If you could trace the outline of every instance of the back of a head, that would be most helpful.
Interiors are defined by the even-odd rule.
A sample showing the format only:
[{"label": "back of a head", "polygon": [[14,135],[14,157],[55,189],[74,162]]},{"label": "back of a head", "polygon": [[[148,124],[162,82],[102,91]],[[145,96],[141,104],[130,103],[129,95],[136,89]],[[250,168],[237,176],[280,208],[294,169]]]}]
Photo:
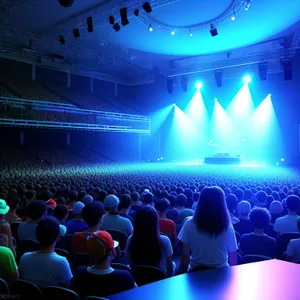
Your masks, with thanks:
[{"label": "back of a head", "polygon": [[155,208],[158,212],[163,213],[167,211],[170,207],[170,203],[166,198],[162,198],[162,199],[157,200],[155,204]]},{"label": "back of a head", "polygon": [[193,195],[193,191],[189,188],[188,188],[184,190],[184,195],[189,199],[191,199]]},{"label": "back of a head", "polygon": [[244,193],[243,198],[245,200],[251,200],[251,199],[253,195],[252,191],[250,189],[246,189]]},{"label": "back of a head", "polygon": [[59,235],[59,223],[55,218],[51,217],[48,217],[44,219],[39,221],[36,230],[36,236],[37,240],[40,244],[40,246],[44,246],[46,247],[52,245],[57,239]]},{"label": "back of a head", "polygon": [[271,216],[269,212],[266,208],[265,208],[256,207],[252,209],[249,215],[250,221],[255,229],[264,229],[269,224],[271,220]]},{"label": "back of a head", "polygon": [[6,202],[7,204],[10,208],[10,210],[16,209],[18,206],[20,202],[20,199],[18,195],[13,194],[9,194],[7,197]]},{"label": "back of a head", "polygon": [[64,219],[68,214],[68,210],[67,206],[63,204],[60,204],[58,205],[54,208],[53,215],[55,217],[60,221]]},{"label": "back of a head", "polygon": [[131,198],[133,202],[136,202],[140,200],[140,196],[138,192],[135,191],[131,193]]},{"label": "back of a head", "polygon": [[81,198],[81,202],[85,205],[89,203],[92,203],[93,201],[93,197],[90,195],[85,195]]},{"label": "back of a head", "polygon": [[97,225],[100,220],[104,214],[104,207],[102,203],[98,201],[94,201],[93,203],[90,203],[84,206],[81,213],[83,219],[89,227]]},{"label": "back of a head", "polygon": [[237,189],[234,193],[238,200],[241,201],[243,197],[244,193],[242,189]]},{"label": "back of a head", "polygon": [[176,197],[172,194],[171,194],[166,197],[170,203],[171,208],[172,207],[175,207],[176,205]]},{"label": "back of a head", "polygon": [[300,203],[300,198],[298,196],[294,195],[289,195],[286,200],[286,205],[289,210],[293,212],[295,212],[299,209]]},{"label": "back of a head", "polygon": [[133,264],[141,264],[156,265],[160,260],[162,255],[160,238],[159,229],[158,217],[155,209],[150,206],[144,206],[139,209],[136,213],[133,236],[130,244],[129,249],[131,257],[130,258]]},{"label": "back of a head", "polygon": [[194,202],[197,202],[198,201],[200,197],[200,193],[198,192],[196,192],[194,193],[192,198]]},{"label": "back of a head", "polygon": [[68,197],[69,201],[72,202],[76,202],[78,198],[78,194],[77,191],[73,190],[71,190],[70,192],[69,190]]},{"label": "back of a head", "polygon": [[258,191],[256,195],[257,201],[257,202],[261,203],[265,203],[267,198],[267,193],[264,191],[259,191],[259,193]]},{"label": "back of a head", "polygon": [[186,206],[187,202],[187,197],[183,194],[179,194],[176,199],[176,202],[177,206],[184,207]]},{"label": "back of a head", "polygon": [[40,191],[39,195],[39,199],[45,201],[47,201],[52,198],[52,193],[48,190],[44,190],[44,189]]},{"label": "back of a head", "polygon": [[248,216],[251,210],[251,204],[247,201],[242,201],[238,203],[238,207],[237,208],[241,216],[245,217]]},{"label": "back of a head", "polygon": [[34,221],[40,219],[45,213],[47,209],[47,206],[45,202],[41,200],[33,200],[29,202],[27,208],[27,216],[33,220]]},{"label": "back of a head", "polygon": [[269,210],[271,214],[276,214],[280,215],[281,214],[283,210],[283,206],[281,202],[276,200],[275,200],[270,203],[270,207]]},{"label": "back of a head", "polygon": [[148,192],[143,195],[142,203],[145,205],[151,205],[153,202],[153,198],[154,198],[152,193]]},{"label": "back of a head", "polygon": [[229,194],[226,198],[226,201],[227,207],[230,213],[233,213],[235,209],[236,209],[238,205],[238,201],[237,197],[233,194]]},{"label": "back of a head", "polygon": [[131,206],[132,202],[131,196],[128,194],[124,194],[119,197],[119,201],[120,200],[118,207],[119,210],[123,209],[127,209]]},{"label": "back of a head", "polygon": [[229,227],[229,217],[225,201],[225,196],[223,191],[218,187],[205,187],[201,192],[200,196],[193,219],[196,224],[199,231],[202,232],[207,233],[212,236],[217,236]]}]

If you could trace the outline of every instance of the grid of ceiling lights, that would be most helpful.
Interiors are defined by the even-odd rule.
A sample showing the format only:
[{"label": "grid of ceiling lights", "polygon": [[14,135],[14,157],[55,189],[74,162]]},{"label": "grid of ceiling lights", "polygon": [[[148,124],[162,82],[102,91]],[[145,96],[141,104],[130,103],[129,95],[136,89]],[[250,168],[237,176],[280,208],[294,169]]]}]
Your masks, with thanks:
[{"label": "grid of ceiling lights", "polygon": [[[217,27],[212,24],[210,24],[210,32],[213,37],[218,35]],[[244,0],[244,10],[247,11],[250,9],[251,4],[252,0]],[[237,11],[233,10],[230,17],[231,21],[235,21],[236,19],[236,12]],[[154,30],[154,26],[153,28],[152,24],[149,24],[148,27],[149,32],[153,32]],[[189,28],[191,29],[188,29],[189,35],[190,36],[192,37],[194,33],[193,29]],[[170,33],[173,37],[174,36],[176,32],[176,29],[172,29]]]}]

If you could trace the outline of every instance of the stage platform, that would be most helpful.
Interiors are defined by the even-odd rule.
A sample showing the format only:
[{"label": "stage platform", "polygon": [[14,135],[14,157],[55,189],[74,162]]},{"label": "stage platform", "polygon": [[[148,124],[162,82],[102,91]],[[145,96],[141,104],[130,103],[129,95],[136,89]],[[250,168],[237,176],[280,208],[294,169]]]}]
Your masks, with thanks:
[{"label": "stage platform", "polygon": [[207,164],[240,164],[242,161],[243,160],[239,157],[221,157],[215,156],[217,157],[205,157],[204,162]]}]

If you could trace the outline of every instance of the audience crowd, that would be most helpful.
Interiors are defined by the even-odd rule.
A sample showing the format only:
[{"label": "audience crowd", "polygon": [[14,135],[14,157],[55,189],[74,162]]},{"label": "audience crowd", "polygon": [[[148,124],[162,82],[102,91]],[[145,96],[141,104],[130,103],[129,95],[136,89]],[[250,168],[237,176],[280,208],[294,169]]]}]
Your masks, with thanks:
[{"label": "audience crowd", "polygon": [[[274,177],[270,179],[261,174],[256,178],[241,176],[232,169],[232,175],[228,176],[193,172],[188,173],[157,170],[153,167],[137,168],[112,165],[78,167],[57,167],[56,171],[31,167],[25,164],[22,171],[13,169],[0,172],[0,275],[9,285],[21,278],[33,283],[42,289],[51,285],[74,290],[83,299],[88,296],[107,296],[140,286],[148,282],[187,272],[230,266],[249,262],[276,258],[293,262],[300,262],[300,187],[296,177],[292,179]],[[149,270],[155,275],[150,281]]]}]

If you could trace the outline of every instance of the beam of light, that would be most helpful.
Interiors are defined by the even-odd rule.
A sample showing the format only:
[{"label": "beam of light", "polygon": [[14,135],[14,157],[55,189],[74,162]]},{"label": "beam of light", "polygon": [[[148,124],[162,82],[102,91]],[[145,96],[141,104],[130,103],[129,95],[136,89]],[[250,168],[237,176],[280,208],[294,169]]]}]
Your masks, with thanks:
[{"label": "beam of light", "polygon": [[251,119],[254,109],[255,109],[250,90],[248,85],[244,84],[238,92],[230,103],[228,107],[228,112],[231,119],[236,129],[237,129],[236,134],[236,140],[241,140],[245,138],[247,141],[247,137],[249,130],[251,130],[250,123],[251,125]]},{"label": "beam of light", "polygon": [[195,87],[197,89],[201,89],[203,86],[204,85],[200,82],[196,82]]},{"label": "beam of light", "polygon": [[165,148],[165,153],[167,153],[168,157],[179,157],[180,160],[185,159],[189,159],[194,156],[195,151],[199,151],[195,145],[198,141],[198,129],[194,122],[175,104],[173,114],[173,118],[171,123],[166,145]]},{"label": "beam of light", "polygon": [[151,123],[150,125],[151,129],[151,133],[152,135],[156,133],[162,126],[164,122],[165,122],[169,115],[171,113],[174,106],[174,104],[171,104],[161,109],[156,111],[152,114],[150,116]]},{"label": "beam of light", "polygon": [[215,147],[215,149],[211,149],[211,155],[215,154],[215,152],[224,152],[235,153],[237,148],[236,142],[234,138],[236,135],[236,130],[233,123],[231,119],[225,110],[219,102],[215,101],[213,113],[212,118],[212,137],[214,142],[209,146],[214,147],[211,145],[220,145]]},{"label": "beam of light", "polygon": [[243,77],[243,81],[246,85],[247,84],[251,82],[251,77],[248,75],[247,75]]},{"label": "beam of light", "polygon": [[[269,94],[260,104],[256,109],[252,117],[251,132],[252,150],[255,156],[263,159],[268,158],[274,158],[279,157],[283,152],[282,134],[273,105],[272,100]],[[272,151],[269,150],[272,149]]]}]

